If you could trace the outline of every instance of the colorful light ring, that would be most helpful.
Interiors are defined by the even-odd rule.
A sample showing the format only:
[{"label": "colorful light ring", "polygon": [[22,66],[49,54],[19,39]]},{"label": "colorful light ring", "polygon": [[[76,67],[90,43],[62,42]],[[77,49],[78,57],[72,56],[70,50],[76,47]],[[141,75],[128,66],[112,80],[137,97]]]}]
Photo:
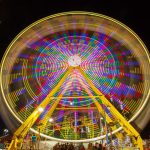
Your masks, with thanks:
[{"label": "colorful light ring", "polygon": [[[16,118],[17,120],[24,121],[45,98],[48,94],[57,84],[69,67],[68,60],[71,56],[77,55],[81,58],[81,62],[80,66],[84,71],[93,83],[124,116],[124,111],[128,112],[127,119],[130,120],[134,120],[143,108],[146,103],[149,96],[149,80],[147,75],[149,74],[149,56],[145,46],[136,34],[127,27],[114,19],[101,15],[83,12],[71,12],[47,17],[34,23],[21,32],[10,45],[7,50],[2,61],[1,74],[1,88],[4,99],[11,112]],[[66,115],[74,120],[80,119],[85,117],[90,119],[89,124],[93,124],[93,120],[97,119],[98,110],[94,108],[95,106],[92,98],[85,97],[90,94],[95,95],[95,93],[89,85],[86,80],[76,68],[66,79],[66,80],[58,90],[54,96],[56,97],[63,93],[63,97],[79,96],[82,98],[62,98],[52,116],[58,124],[64,124]],[[37,121],[34,127],[36,130],[39,123],[46,119],[46,115],[56,99],[54,98],[46,108]],[[109,116],[113,121],[113,116],[101,100],[96,98]],[[94,127],[90,130],[96,134],[86,138],[93,138],[99,136],[100,128]],[[50,125],[47,123],[45,127],[47,131],[41,131],[48,136],[56,136],[51,134]],[[80,140],[80,137],[74,136],[73,140]],[[59,137],[63,139],[69,139],[69,137]],[[81,108],[88,108],[84,112]],[[63,110],[63,108],[67,109],[69,110]],[[74,108],[72,110],[68,108]]]}]

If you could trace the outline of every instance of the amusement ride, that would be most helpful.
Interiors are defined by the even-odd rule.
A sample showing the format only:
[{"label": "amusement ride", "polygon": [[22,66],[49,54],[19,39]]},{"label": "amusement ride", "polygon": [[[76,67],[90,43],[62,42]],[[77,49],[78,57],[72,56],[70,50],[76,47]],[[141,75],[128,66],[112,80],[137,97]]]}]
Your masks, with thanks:
[{"label": "amusement ride", "polygon": [[51,140],[76,143],[97,141],[100,140],[105,140],[106,144],[111,143],[111,139],[119,139],[125,142],[125,137],[128,136],[130,140],[125,143],[130,144],[131,142],[133,146],[143,150],[142,141],[138,130],[138,126],[135,121],[148,103],[150,91],[150,81],[148,76],[150,73],[150,62],[148,50],[140,38],[128,27],[122,23],[114,19],[107,16],[90,12],[80,12],[66,12],[53,15],[46,17],[35,22],[26,28],[18,34],[8,47],[4,55],[1,63],[0,78],[1,94],[4,102],[8,110],[13,117],[20,125],[14,133],[13,138],[8,149],[15,150],[19,147],[30,130],[35,133],[40,133],[41,136]]}]

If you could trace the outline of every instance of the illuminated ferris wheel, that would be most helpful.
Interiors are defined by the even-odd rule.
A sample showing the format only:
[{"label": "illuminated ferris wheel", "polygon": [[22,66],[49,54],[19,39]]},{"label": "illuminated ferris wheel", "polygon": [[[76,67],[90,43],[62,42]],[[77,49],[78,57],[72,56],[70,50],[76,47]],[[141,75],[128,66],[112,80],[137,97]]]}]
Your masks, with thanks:
[{"label": "illuminated ferris wheel", "polygon": [[[1,68],[1,88],[3,99],[15,119],[21,123],[25,123],[29,118],[32,125],[31,131],[38,132],[39,126],[41,135],[47,138],[56,140],[76,142],[87,141],[91,141],[104,138],[108,130],[117,135],[127,121],[127,126],[129,133],[131,128],[129,123],[135,120],[144,108],[148,101],[150,84],[148,77],[149,73],[149,55],[145,46],[138,36],[133,31],[123,24],[116,20],[106,16],[98,14],[85,12],[67,12],[46,17],[32,24],[21,32],[12,42],[9,46],[3,58]],[[33,112],[36,117],[33,120]]]}]

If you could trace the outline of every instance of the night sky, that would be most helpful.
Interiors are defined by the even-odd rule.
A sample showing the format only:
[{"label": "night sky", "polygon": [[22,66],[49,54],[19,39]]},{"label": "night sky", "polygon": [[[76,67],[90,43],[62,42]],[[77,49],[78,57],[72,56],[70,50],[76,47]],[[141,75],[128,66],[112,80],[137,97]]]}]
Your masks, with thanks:
[{"label": "night sky", "polygon": [[[150,51],[150,45],[149,41],[150,29],[149,12],[150,10],[149,5],[147,0],[139,1],[134,1],[136,2],[126,0],[126,1],[118,1],[112,0],[114,1],[108,0],[40,0],[42,1],[36,0],[28,0],[30,1],[24,0],[25,1],[19,0],[0,0],[0,59],[1,59],[6,49],[9,44],[18,33],[27,26],[37,20],[52,14],[68,11],[87,11],[99,13],[112,17],[120,21],[125,24],[138,34],[144,42]],[[147,138],[150,134],[150,122],[144,130],[143,130],[141,134],[143,138]],[[5,127],[4,122],[0,119],[0,133]]]}]

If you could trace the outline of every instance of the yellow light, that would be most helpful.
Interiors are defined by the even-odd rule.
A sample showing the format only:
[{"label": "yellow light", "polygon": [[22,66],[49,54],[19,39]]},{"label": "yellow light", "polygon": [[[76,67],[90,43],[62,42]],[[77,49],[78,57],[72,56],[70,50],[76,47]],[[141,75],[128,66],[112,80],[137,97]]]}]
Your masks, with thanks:
[{"label": "yellow light", "polygon": [[34,114],[34,116],[37,115],[38,111],[35,111]]},{"label": "yellow light", "polygon": [[41,107],[39,107],[38,110],[39,112],[43,112],[45,110]]}]

